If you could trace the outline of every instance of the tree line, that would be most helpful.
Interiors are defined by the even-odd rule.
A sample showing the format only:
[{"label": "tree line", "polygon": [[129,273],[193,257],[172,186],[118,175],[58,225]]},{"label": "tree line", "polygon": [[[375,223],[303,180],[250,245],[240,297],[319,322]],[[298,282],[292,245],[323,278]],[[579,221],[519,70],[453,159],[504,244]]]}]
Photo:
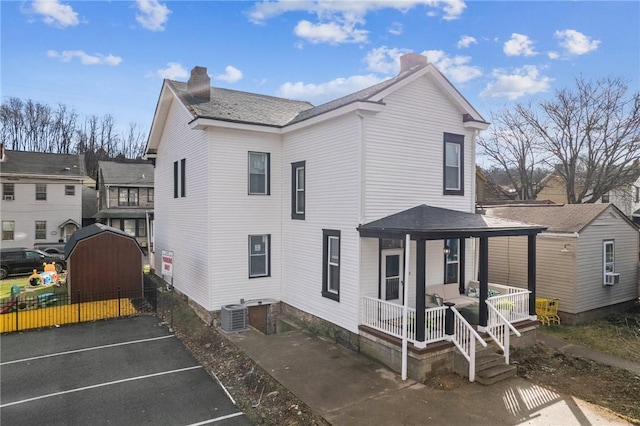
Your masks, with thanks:
[{"label": "tree line", "polygon": [[542,188],[543,178],[553,172],[563,183],[568,203],[596,202],[609,192],[632,185],[640,175],[640,92],[630,93],[627,82],[621,78],[607,78],[590,80],[580,76],[575,79],[575,87],[558,90],[548,99],[516,104],[497,112],[491,112],[491,126],[487,134],[478,138],[478,152],[487,158],[490,166],[488,176],[515,191],[519,200],[533,200]]},{"label": "tree line", "polygon": [[118,131],[115,118],[109,114],[99,117],[95,115],[81,116],[72,108],[61,103],[52,106],[31,100],[25,100],[15,97],[9,97],[0,104],[0,139],[9,150],[72,154],[84,154],[87,174],[93,178],[97,175],[98,161],[126,159],[141,159],[146,145],[146,134],[136,123],[130,122],[125,130]]}]

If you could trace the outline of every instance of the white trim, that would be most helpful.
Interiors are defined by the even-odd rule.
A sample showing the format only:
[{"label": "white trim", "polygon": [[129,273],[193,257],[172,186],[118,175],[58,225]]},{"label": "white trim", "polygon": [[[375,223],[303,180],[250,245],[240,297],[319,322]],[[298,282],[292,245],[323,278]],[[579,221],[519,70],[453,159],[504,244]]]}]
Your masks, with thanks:
[{"label": "white trim", "polygon": [[[294,199],[295,207],[294,209],[296,214],[300,214],[301,215],[305,214],[306,204],[306,198],[305,201],[305,206],[300,210],[298,201],[298,196],[300,192],[306,197],[306,163],[302,166],[294,167],[295,181],[295,201]],[[303,185],[301,189],[299,183],[299,171],[302,170],[303,176]]]},{"label": "white trim", "polygon": [[[337,295],[340,291],[332,288],[331,270],[331,266],[335,266],[340,268],[340,237],[336,236],[328,235],[327,238],[327,291]],[[332,262],[331,257],[331,243],[332,239],[337,240],[338,244],[338,262]],[[338,282],[339,285],[339,279]]]}]

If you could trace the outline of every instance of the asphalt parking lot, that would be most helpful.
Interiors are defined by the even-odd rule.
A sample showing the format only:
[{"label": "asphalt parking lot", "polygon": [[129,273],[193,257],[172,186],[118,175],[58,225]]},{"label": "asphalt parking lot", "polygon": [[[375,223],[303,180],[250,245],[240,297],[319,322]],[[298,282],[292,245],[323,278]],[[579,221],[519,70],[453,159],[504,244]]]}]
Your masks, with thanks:
[{"label": "asphalt parking lot", "polygon": [[13,425],[98,425],[102,424],[119,425],[202,425],[214,423],[224,425],[246,425],[252,423],[234,404],[223,388],[205,372],[179,340],[158,324],[158,318],[148,316],[80,324],[58,328],[1,335],[0,341],[0,417],[2,424]]}]

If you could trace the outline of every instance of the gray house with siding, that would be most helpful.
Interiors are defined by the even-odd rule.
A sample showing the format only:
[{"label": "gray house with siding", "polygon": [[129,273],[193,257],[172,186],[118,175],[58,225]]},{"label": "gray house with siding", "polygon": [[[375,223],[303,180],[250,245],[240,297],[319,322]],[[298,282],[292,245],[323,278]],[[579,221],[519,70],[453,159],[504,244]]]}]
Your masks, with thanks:
[{"label": "gray house with siding", "polygon": [[[537,298],[558,298],[560,315],[563,323],[576,323],[603,316],[631,305],[638,297],[638,258],[639,236],[638,227],[613,204],[570,204],[566,205],[539,205],[495,206],[486,208],[486,215],[547,226],[547,231],[540,234],[537,239]],[[526,287],[527,280],[526,259],[527,240],[520,237],[503,237],[490,239],[489,262],[489,280],[517,287]]]}]

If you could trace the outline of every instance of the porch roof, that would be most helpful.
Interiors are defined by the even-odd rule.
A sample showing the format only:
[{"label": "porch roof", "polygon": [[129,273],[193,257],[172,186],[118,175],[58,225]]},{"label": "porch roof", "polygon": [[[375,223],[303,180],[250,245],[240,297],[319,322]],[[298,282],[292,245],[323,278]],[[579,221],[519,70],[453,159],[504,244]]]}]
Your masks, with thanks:
[{"label": "porch roof", "polygon": [[424,204],[388,216],[357,227],[361,237],[386,238],[400,238],[409,233],[412,239],[419,239],[434,240],[438,239],[501,236],[532,235],[547,230],[544,226],[528,224],[511,220],[493,217],[430,206]]}]

